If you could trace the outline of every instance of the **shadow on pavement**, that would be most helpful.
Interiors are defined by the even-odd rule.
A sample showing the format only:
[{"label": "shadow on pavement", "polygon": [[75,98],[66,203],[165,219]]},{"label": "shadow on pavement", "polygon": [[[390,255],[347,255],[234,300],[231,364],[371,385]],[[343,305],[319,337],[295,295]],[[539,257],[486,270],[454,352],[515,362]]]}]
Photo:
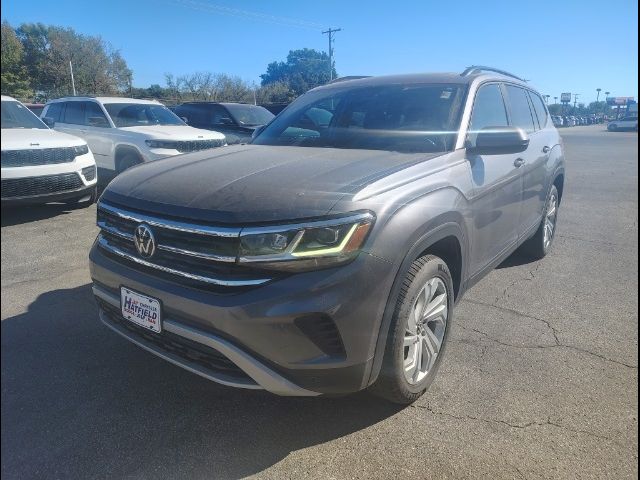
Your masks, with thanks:
[{"label": "shadow on pavement", "polygon": [[519,250],[517,250],[500,264],[495,268],[498,269],[508,268],[512,267],[525,265],[536,262],[538,260],[533,259],[529,256],[523,253]]},{"label": "shadow on pavement", "polygon": [[2,227],[19,225],[36,221],[68,214],[75,210],[88,207],[87,205],[75,204],[61,204],[53,203],[42,205],[30,205],[10,207],[3,207],[1,214],[1,225]]},{"label": "shadow on pavement", "polygon": [[365,394],[339,398],[285,398],[258,391],[237,390],[217,385],[169,364],[127,342],[99,323],[89,284],[78,288],[57,290],[40,295],[29,307],[27,312],[2,321],[2,477],[10,478],[241,478],[257,473],[282,460],[293,451],[332,440],[367,427],[397,413],[400,407],[381,402]]}]

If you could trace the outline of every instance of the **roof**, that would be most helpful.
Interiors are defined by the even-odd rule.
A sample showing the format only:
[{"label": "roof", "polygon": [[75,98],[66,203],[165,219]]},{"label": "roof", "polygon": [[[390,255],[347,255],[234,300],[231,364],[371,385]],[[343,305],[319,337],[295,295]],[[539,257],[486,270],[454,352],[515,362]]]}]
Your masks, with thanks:
[{"label": "roof", "polygon": [[343,88],[346,86],[375,86],[399,84],[405,85],[410,84],[450,84],[467,85],[479,79],[497,79],[525,85],[527,84],[514,77],[495,72],[479,71],[474,71],[465,75],[458,73],[445,72],[443,73],[420,73],[366,77],[350,79],[329,84],[319,88]]},{"label": "roof", "polygon": [[77,101],[96,100],[102,103],[127,103],[150,104],[159,104],[160,102],[153,100],[145,100],[129,98],[121,97],[105,97],[83,96],[72,96],[68,97],[64,97],[52,100],[49,102],[64,101]]}]

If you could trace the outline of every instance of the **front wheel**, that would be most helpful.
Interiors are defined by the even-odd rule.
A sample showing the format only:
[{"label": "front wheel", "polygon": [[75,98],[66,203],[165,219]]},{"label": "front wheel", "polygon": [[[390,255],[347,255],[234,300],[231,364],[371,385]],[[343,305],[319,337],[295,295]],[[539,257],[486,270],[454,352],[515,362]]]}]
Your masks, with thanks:
[{"label": "front wheel", "polygon": [[437,256],[427,255],[414,261],[405,277],[391,324],[380,375],[370,390],[375,394],[395,403],[402,404],[409,404],[415,401],[429,388],[435,377],[443,356],[453,313],[454,298],[452,277],[445,262]]}]

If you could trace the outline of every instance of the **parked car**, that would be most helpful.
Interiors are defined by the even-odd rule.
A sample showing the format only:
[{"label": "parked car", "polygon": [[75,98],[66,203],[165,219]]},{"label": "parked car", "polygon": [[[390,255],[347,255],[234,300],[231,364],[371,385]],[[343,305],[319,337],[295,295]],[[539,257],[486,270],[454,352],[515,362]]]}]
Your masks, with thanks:
[{"label": "parked car", "polygon": [[262,388],[277,394],[310,396],[353,392],[367,388],[394,402],[409,403],[417,399],[432,383],[445,352],[455,306],[467,290],[519,247],[533,258],[544,258],[553,244],[564,182],[563,146],[540,94],[516,76],[484,67],[470,67],[461,74],[427,74],[364,78],[321,86],[298,98],[255,137],[251,143],[184,157],[178,162],[154,162],[127,172],[109,183],[98,205],[99,234],[90,253],[90,269],[101,320],[111,329],[149,351],[210,380],[241,388]]},{"label": "parked car", "polygon": [[607,127],[608,131],[631,130],[638,131],[638,117],[627,116],[619,120],[615,120],[610,122]]},{"label": "parked car", "polygon": [[85,141],[73,136],[51,130],[32,112],[24,105],[14,98],[2,95],[1,101],[1,202],[3,207],[12,205],[28,203],[46,203],[56,201],[90,204],[96,200],[97,194],[96,190],[97,174],[94,158]]},{"label": "parked car", "polygon": [[563,121],[562,117],[558,116],[552,116],[552,119],[554,126],[558,128],[563,126]]},{"label": "parked car", "polygon": [[30,110],[37,116],[40,117],[41,114],[44,108],[45,104],[39,103],[25,103],[24,105]]},{"label": "parked car", "polygon": [[217,131],[223,133],[226,137],[228,144],[245,143],[249,142],[255,130],[271,121],[275,116],[263,107],[254,105],[237,103],[193,102],[187,102],[172,108],[176,115],[186,120],[188,124],[194,127]]},{"label": "parked car", "polygon": [[162,104],[156,101],[114,97],[67,97],[47,102],[42,115],[44,121],[57,130],[79,136],[86,140],[95,156],[98,167],[114,171],[118,173],[138,164],[185,153],[214,148],[225,145],[225,138],[222,134],[189,126]]}]

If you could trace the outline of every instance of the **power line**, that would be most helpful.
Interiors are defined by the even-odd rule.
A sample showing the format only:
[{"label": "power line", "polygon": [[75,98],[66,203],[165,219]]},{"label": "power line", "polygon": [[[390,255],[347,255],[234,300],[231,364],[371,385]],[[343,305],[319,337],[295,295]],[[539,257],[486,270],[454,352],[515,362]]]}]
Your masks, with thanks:
[{"label": "power line", "polygon": [[323,26],[317,23],[288,17],[282,17],[251,11],[238,9],[215,4],[210,2],[193,0],[173,0],[168,2],[174,5],[177,5],[195,10],[213,14],[219,14],[254,20],[277,25],[316,30]]},{"label": "power line", "polygon": [[322,34],[328,34],[329,44],[329,67],[330,81],[333,80],[333,43],[334,41],[333,34],[337,32],[341,31],[341,28],[335,29],[330,28],[327,30],[322,32]]}]

